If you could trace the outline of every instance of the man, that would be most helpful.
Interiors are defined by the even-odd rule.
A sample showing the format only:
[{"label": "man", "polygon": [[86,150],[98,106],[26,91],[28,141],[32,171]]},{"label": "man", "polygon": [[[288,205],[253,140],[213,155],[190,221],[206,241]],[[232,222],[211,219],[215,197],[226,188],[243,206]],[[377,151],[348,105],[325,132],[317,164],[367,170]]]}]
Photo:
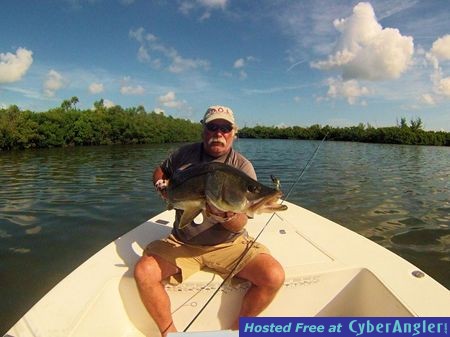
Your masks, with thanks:
[{"label": "man", "polygon": [[[284,269],[269,253],[266,247],[260,244],[252,245],[237,268],[233,270],[234,264],[251,242],[244,228],[247,222],[247,214],[241,213],[223,212],[211,206],[207,206],[203,223],[193,223],[181,229],[177,225],[182,212],[177,210],[176,218],[172,232],[168,238],[151,242],[145,250],[143,255],[136,265],[134,274],[141,298],[146,308],[160,329],[162,337],[177,330],[172,319],[169,298],[161,281],[168,279],[171,284],[177,284],[205,266],[214,270],[224,278],[232,271],[234,276],[250,281],[251,285],[243,300],[239,316],[255,316],[268,306],[284,282]],[[175,171],[189,165],[214,161],[222,162],[240,169],[252,178],[257,179],[253,166],[244,156],[233,150],[232,146],[237,130],[232,110],[223,106],[211,106],[206,112],[202,121],[203,127],[202,142],[184,146],[173,153],[154,171],[153,180],[156,188],[164,198],[164,190]],[[238,316],[230,328],[238,330]],[[201,256],[201,262],[195,257]]]}]

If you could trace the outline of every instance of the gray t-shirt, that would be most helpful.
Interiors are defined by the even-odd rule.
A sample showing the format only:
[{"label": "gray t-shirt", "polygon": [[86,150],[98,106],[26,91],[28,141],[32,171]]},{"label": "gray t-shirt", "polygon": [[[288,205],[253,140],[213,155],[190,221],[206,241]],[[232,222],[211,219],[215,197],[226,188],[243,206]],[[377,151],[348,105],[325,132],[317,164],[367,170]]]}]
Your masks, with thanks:
[{"label": "gray t-shirt", "polygon": [[[161,164],[161,168],[168,179],[170,179],[176,171],[187,166],[196,164],[212,162],[219,162],[224,163],[239,169],[252,178],[256,180],[256,174],[251,162],[242,155],[232,149],[229,153],[217,158],[211,156],[206,153],[203,148],[203,143],[195,143],[183,146],[174,152]],[[177,226],[183,210],[176,210],[176,218],[172,232],[177,239],[188,244],[201,245],[213,245],[233,241],[237,236],[242,234],[245,230],[238,233],[232,232],[226,229],[219,223],[213,223],[209,218],[204,218],[202,223],[194,223],[181,229]]]}]

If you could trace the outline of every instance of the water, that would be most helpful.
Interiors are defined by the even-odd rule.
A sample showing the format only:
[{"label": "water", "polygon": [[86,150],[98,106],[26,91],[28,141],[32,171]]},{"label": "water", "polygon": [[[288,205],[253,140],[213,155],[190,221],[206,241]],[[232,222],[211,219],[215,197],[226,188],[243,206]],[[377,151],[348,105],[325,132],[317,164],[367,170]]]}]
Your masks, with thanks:
[{"label": "water", "polygon": [[[0,153],[0,299],[0,333],[2,334],[40,298],[60,280],[86,259],[111,241],[164,209],[164,203],[155,195],[151,182],[153,168],[172,150],[179,145],[169,145],[137,145],[38,150]],[[345,226],[377,242],[412,262],[450,289],[450,148],[325,142],[309,168],[289,196],[289,200]],[[286,193],[318,145],[316,141],[264,140],[238,140],[235,147],[253,162],[260,180],[270,185],[270,174],[276,175],[282,181],[282,188]]]}]

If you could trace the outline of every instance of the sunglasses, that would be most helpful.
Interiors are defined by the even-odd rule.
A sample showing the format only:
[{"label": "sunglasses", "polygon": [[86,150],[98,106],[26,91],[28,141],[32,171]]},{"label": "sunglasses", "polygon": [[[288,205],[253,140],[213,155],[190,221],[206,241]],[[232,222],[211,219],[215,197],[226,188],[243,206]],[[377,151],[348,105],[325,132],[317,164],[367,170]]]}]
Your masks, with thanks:
[{"label": "sunglasses", "polygon": [[215,132],[220,130],[221,133],[228,133],[232,131],[233,130],[233,126],[229,124],[225,124],[221,125],[212,123],[208,123],[207,125],[206,123],[206,129],[211,132]]}]

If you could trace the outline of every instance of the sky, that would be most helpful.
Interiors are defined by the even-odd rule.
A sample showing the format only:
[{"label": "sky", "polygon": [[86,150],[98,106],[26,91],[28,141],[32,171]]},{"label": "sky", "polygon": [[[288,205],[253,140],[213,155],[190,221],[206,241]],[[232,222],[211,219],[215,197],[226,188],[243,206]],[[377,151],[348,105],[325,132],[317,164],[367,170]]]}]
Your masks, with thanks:
[{"label": "sky", "polygon": [[148,111],[163,111],[166,115],[198,122],[209,105],[227,105],[234,111],[239,126],[309,126],[315,124],[343,127],[361,123],[379,127],[396,125],[402,117],[411,120],[422,119],[425,130],[450,130],[450,2],[443,0],[377,0],[368,2],[319,0],[262,0],[256,1],[218,0],[3,0],[0,5],[0,107],[16,106],[34,111],[44,111],[59,106],[63,100],[78,97],[78,109],[89,109],[101,98],[107,106],[135,107],[142,105]]}]

